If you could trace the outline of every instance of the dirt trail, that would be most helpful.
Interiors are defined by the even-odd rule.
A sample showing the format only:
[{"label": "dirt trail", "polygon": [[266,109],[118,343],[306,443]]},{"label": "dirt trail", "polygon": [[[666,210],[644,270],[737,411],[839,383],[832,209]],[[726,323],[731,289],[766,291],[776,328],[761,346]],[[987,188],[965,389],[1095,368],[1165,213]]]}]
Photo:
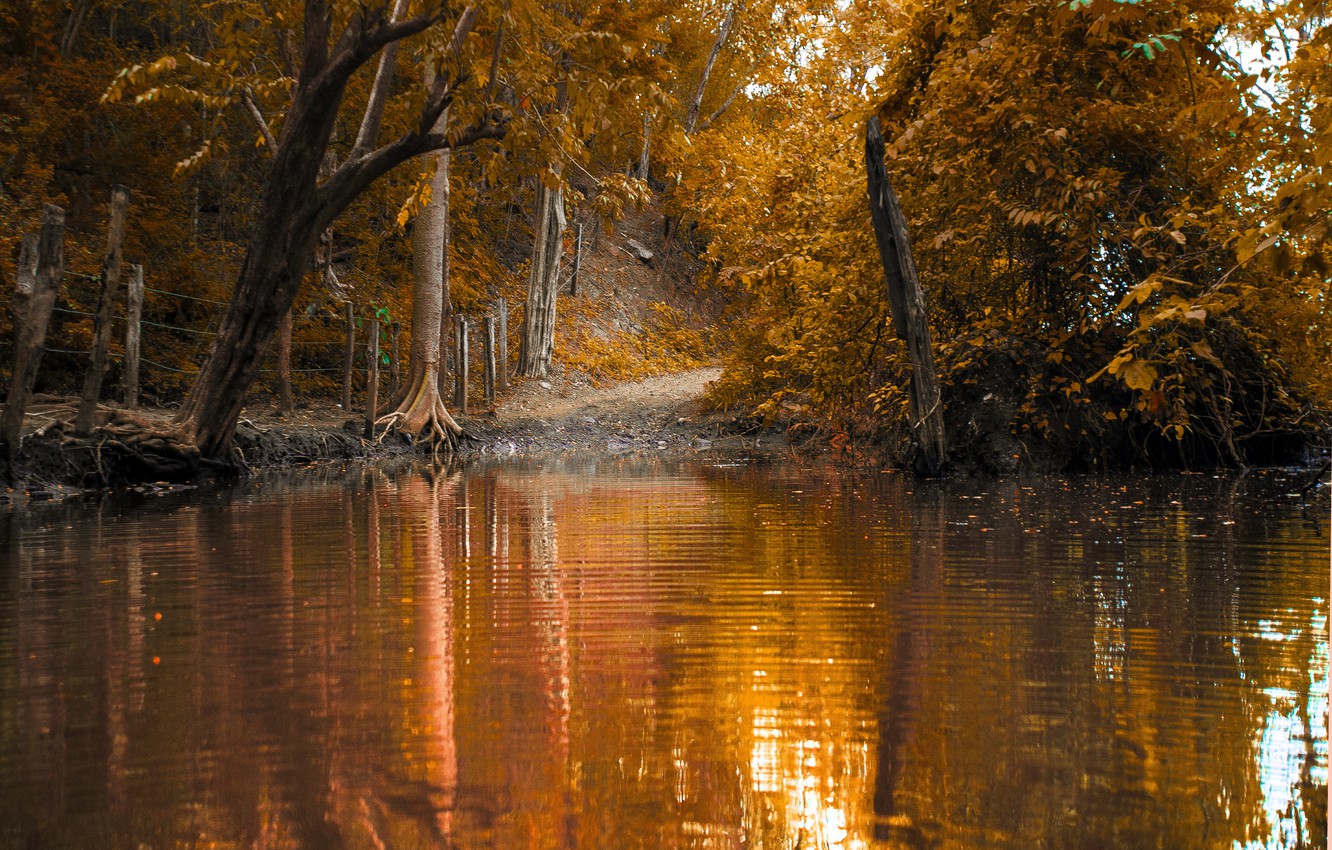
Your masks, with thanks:
[{"label": "dirt trail", "polygon": [[514,388],[494,411],[469,418],[464,425],[477,440],[479,453],[501,455],[587,451],[625,452],[716,451],[762,446],[762,438],[738,436],[729,417],[702,412],[700,401],[707,383],[720,377],[721,369],[711,367],[610,386],[600,390],[583,382],[529,381]]}]

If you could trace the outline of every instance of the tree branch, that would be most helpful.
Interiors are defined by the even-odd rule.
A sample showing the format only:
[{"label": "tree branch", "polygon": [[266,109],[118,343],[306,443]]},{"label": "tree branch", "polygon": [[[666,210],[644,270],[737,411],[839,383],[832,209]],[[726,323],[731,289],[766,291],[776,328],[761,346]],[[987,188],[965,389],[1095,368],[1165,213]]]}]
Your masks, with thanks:
[{"label": "tree branch", "polygon": [[701,133],[707,130],[732,104],[738,95],[749,83],[749,78],[757,68],[763,56],[761,56],[754,60],[731,92],[721,105],[697,128],[696,132]]},{"label": "tree branch", "polygon": [[328,56],[328,38],[331,28],[331,12],[324,0],[306,0],[305,4],[302,55],[302,65],[299,72],[301,80],[311,80],[321,73]]},{"label": "tree branch", "polygon": [[[409,132],[392,142],[356,159],[347,161],[318,189],[307,207],[317,219],[319,232],[328,228],[345,207],[377,179],[408,159],[424,153],[446,149],[453,150],[487,139],[501,139],[507,131],[508,121],[494,114],[483,117],[460,133]],[[440,113],[453,101],[451,93],[441,106]]]},{"label": "tree branch", "polygon": [[[392,41],[383,48],[363,117],[351,155],[355,157],[360,153],[373,148],[378,133],[389,88],[393,73],[400,41]],[[409,0],[397,0],[391,13],[389,23],[396,23],[407,11]]]},{"label": "tree branch", "polygon": [[269,125],[255,102],[251,91],[248,87],[244,87],[241,92],[242,102],[258,126],[268,148],[270,157],[276,154],[277,148],[277,142]]},{"label": "tree branch", "polygon": [[694,134],[699,112],[707,83],[721,49],[728,37],[738,13],[743,10],[743,0],[737,0],[730,7],[717,35],[706,61],[686,115],[685,130],[687,134]]}]

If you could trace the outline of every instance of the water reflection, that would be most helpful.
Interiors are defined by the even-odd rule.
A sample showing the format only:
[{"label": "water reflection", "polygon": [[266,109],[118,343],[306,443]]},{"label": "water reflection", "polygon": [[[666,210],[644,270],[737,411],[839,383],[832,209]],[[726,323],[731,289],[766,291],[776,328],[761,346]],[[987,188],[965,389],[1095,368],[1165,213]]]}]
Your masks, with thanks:
[{"label": "water reflection", "polygon": [[1326,831],[1328,667],[1326,531],[1260,496],[1264,480],[1162,479],[929,484],[784,467],[715,467],[622,459],[593,465],[327,471],[257,481],[223,492],[15,510],[0,520],[0,847],[509,848],[1321,847]]}]

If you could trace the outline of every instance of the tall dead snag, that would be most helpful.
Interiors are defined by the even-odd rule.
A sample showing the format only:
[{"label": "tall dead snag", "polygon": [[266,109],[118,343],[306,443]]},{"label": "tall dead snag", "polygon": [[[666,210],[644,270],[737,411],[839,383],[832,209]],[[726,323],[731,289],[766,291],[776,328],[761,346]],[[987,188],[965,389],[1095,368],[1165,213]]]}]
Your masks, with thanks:
[{"label": "tall dead snag", "polygon": [[906,222],[897,197],[888,180],[885,167],[885,149],[877,117],[871,117],[867,124],[865,149],[870,210],[882,265],[893,322],[897,335],[907,343],[912,372],[909,395],[911,408],[910,413],[913,436],[920,451],[915,464],[918,473],[936,476],[943,470],[947,457],[940,388],[933,356],[924,296],[911,252]]},{"label": "tall dead snag", "polygon": [[538,194],[538,218],[534,254],[532,259],[518,370],[523,376],[540,378],[548,375],[552,366],[557,293],[559,286],[559,271],[563,245],[563,234],[566,223],[561,186],[551,189],[539,183]]},{"label": "tall dead snag", "polygon": [[113,311],[117,295],[122,264],[122,249],[130,191],[124,185],[115,185],[112,192],[110,221],[108,231],[108,247],[101,274],[101,289],[99,307],[94,320],[94,340],[88,371],[85,377],[75,424],[76,433],[87,434],[92,428],[101,389],[110,340]]},{"label": "tall dead snag", "polygon": [[[263,358],[311,263],[319,237],[343,210],[378,178],[417,154],[468,145],[482,139],[503,137],[506,121],[488,113],[473,124],[445,135],[434,130],[438,118],[455,98],[462,76],[452,73],[438,74],[412,127],[395,141],[349,157],[322,184],[318,178],[350,76],[389,44],[421,32],[441,21],[446,9],[433,5],[420,15],[396,22],[389,21],[385,4],[358,4],[353,8],[341,34],[333,38],[331,6],[326,0],[306,0],[300,70],[258,205],[256,224],[228,306],[212,349],[177,418],[205,458],[226,457],[246,395],[259,376]],[[471,5],[462,12],[455,27],[453,41],[460,44],[474,24],[476,9]]]},{"label": "tall dead snag", "polygon": [[44,209],[42,230],[35,246],[31,237],[24,237],[17,278],[18,284],[14,305],[16,313],[14,354],[11,380],[3,416],[0,420],[0,459],[4,464],[5,477],[11,477],[11,464],[20,444],[23,419],[41,361],[50,315],[58,294],[63,267],[64,210],[48,204]]}]

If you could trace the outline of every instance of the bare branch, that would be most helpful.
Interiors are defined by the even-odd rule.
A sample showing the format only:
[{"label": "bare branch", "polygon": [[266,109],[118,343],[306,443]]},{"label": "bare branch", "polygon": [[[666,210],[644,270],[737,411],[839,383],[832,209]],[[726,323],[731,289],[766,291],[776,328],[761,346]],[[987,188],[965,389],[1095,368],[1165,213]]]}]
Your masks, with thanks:
[{"label": "bare branch", "polygon": [[244,87],[241,93],[242,102],[258,126],[268,148],[270,157],[275,155],[277,150],[277,141],[272,132],[270,127],[254,100],[250,88]]},{"label": "bare branch", "polygon": [[[352,158],[373,147],[381,124],[384,107],[393,73],[400,41],[393,41],[386,45],[382,50],[368,101],[352,152]],[[409,0],[397,0],[391,14],[389,23],[396,23],[407,11]]]},{"label": "bare branch", "polygon": [[687,134],[694,134],[705,89],[714,66],[722,47],[729,36],[736,17],[743,9],[743,0],[737,0],[730,7],[717,35],[706,61],[686,115],[685,130]]},{"label": "bare branch", "polygon": [[[408,132],[394,141],[358,158],[345,162],[317,191],[312,200],[306,207],[317,219],[320,232],[330,226],[344,208],[375,180],[406,160],[421,154],[446,149],[452,150],[470,145],[482,140],[503,138],[509,123],[494,113],[483,117],[462,132],[446,133],[434,133]],[[440,112],[452,102],[451,93],[441,107]]]},{"label": "bare branch", "polygon": [[724,101],[710,116],[701,123],[696,132],[704,132],[730,107],[738,95],[750,83],[750,77],[757,68],[762,58],[761,56],[753,61],[750,66]]}]

